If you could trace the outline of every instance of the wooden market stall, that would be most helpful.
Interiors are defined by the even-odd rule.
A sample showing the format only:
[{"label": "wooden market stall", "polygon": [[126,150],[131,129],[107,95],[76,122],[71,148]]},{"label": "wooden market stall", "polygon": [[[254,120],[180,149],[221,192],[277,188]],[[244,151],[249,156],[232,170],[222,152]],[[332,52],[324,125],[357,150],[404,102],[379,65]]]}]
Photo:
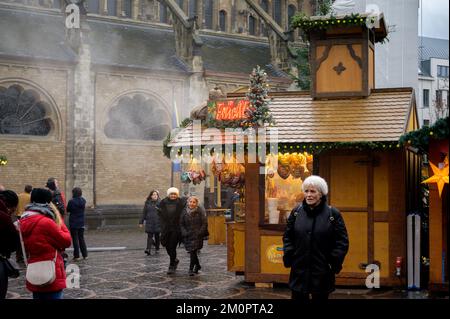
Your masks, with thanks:
[{"label": "wooden market stall", "polygon": [[[364,25],[342,28],[338,27],[310,32],[312,77],[312,92],[279,92],[270,94],[270,111],[276,123],[273,128],[265,127],[267,131],[276,128],[278,136],[278,155],[271,154],[278,157],[278,167],[272,167],[270,161],[252,162],[245,156],[245,183],[243,194],[241,218],[227,223],[228,270],[244,274],[246,282],[261,283],[287,282],[290,270],[284,267],[282,262],[283,250],[282,240],[287,214],[303,200],[301,186],[303,179],[312,173],[324,177],[330,186],[329,203],[341,211],[349,233],[350,248],[341,272],[337,279],[337,284],[365,285],[366,274],[364,266],[375,263],[380,266],[382,286],[404,284],[404,270],[398,279],[395,275],[395,262],[397,257],[406,257],[406,232],[405,228],[406,212],[412,209],[420,199],[415,189],[420,170],[419,157],[397,144],[401,135],[418,127],[414,93],[413,88],[374,89],[374,42],[387,36],[383,18],[380,25],[377,29],[369,29]],[[211,134],[197,134],[191,124],[183,130],[168,145],[173,147],[188,146],[195,148],[211,143]],[[214,139],[225,145],[236,141],[223,129]],[[229,105],[239,105],[246,95],[241,94],[228,94],[227,101],[235,101]],[[244,143],[250,147],[250,142],[245,138]]]}]

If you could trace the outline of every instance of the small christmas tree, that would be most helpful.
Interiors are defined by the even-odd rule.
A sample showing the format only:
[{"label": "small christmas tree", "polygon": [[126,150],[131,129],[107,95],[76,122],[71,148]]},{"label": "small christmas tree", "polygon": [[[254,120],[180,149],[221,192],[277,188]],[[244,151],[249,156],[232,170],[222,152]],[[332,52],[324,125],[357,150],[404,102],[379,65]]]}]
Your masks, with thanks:
[{"label": "small christmas tree", "polygon": [[264,70],[257,66],[252,72],[250,76],[250,87],[248,92],[246,95],[250,102],[250,108],[246,111],[247,119],[243,123],[244,126],[255,127],[263,127],[265,123],[271,124],[275,124],[271,114],[268,106],[269,100],[268,93],[269,89],[269,85],[267,83],[267,75]]}]

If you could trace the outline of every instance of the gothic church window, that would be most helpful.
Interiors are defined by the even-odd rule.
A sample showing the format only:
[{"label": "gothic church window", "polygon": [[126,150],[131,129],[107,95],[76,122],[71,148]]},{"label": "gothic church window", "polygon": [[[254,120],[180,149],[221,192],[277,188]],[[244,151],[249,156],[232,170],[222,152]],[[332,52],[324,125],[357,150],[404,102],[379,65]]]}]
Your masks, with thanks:
[{"label": "gothic church window", "polygon": [[121,98],[118,101],[111,109],[108,115],[109,119],[104,130],[105,134],[108,138],[117,139],[153,140],[158,141],[164,139],[170,131],[170,117],[167,111],[156,100],[139,93],[132,95],[128,95]]},{"label": "gothic church window", "polygon": [[99,13],[100,3],[99,5],[99,0],[89,0],[87,3],[87,11],[90,13],[94,13],[98,14]]},{"label": "gothic church window", "polygon": [[213,27],[212,23],[213,17],[213,0],[205,0],[204,3],[204,10],[205,24],[205,28],[208,29],[212,29]]},{"label": "gothic church window", "polygon": [[168,23],[168,10],[166,4],[161,2],[159,3],[160,13],[160,22],[163,23]]},{"label": "gothic church window", "polygon": [[[261,2],[261,6],[264,11],[268,13],[269,13],[269,7],[268,0],[262,0]],[[260,28],[262,37],[263,36],[268,36],[268,30],[264,23],[262,21],[261,23],[261,27]]]},{"label": "gothic church window", "polygon": [[34,90],[30,89],[25,90],[22,86],[15,84],[7,88],[0,85],[0,134],[28,135],[41,136],[45,136],[50,133],[52,126],[52,120],[48,113],[50,109],[49,105],[45,101],[41,101],[39,93]]},{"label": "gothic church window", "polygon": [[296,7],[292,4],[288,6],[288,30],[290,27],[290,25],[292,17],[294,16],[296,12]]},{"label": "gothic church window", "polygon": [[123,0],[123,10],[125,14],[125,17],[131,18],[132,14],[132,1],[130,0]]},{"label": "gothic church window", "polygon": [[108,15],[113,16],[115,16],[117,11],[116,0],[107,0],[107,7]]},{"label": "gothic church window", "polygon": [[192,17],[196,15],[197,13],[197,5],[196,0],[189,0],[189,17]]},{"label": "gothic church window", "polygon": [[282,16],[281,7],[281,0],[274,0],[273,5],[273,17],[276,22],[280,25],[281,25]]},{"label": "gothic church window", "polygon": [[255,35],[256,19],[252,16],[250,14],[249,19],[249,34],[251,35]]},{"label": "gothic church window", "polygon": [[226,32],[226,22],[227,14],[225,10],[221,10],[219,13],[219,23],[220,31]]}]

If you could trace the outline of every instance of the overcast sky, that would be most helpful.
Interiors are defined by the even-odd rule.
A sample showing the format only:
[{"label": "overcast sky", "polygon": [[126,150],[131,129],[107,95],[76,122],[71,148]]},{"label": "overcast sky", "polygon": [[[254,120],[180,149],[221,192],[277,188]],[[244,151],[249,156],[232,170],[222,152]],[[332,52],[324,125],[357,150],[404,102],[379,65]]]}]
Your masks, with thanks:
[{"label": "overcast sky", "polygon": [[[449,39],[449,0],[420,0],[422,6],[419,10],[419,27],[418,34],[428,37],[433,37],[438,38]],[[421,31],[421,19],[420,15],[422,11],[423,16],[422,18],[423,26]]]}]

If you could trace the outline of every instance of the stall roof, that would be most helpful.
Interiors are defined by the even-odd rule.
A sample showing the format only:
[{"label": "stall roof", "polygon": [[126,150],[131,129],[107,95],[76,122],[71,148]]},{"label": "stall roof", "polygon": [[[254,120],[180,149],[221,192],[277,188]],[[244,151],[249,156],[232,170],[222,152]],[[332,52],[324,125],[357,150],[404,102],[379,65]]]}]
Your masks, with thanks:
[{"label": "stall roof", "polygon": [[[278,130],[279,143],[300,143],[339,142],[398,141],[401,135],[407,131],[410,118],[415,106],[414,90],[410,88],[397,88],[393,89],[374,89],[369,97],[361,99],[313,100],[308,92],[280,92],[271,94],[271,101],[269,106]],[[193,126],[191,125],[181,131],[170,141],[169,146],[202,145],[212,142],[210,140],[193,135]],[[233,138],[227,139],[225,132],[221,132],[222,144],[233,143]]]}]

